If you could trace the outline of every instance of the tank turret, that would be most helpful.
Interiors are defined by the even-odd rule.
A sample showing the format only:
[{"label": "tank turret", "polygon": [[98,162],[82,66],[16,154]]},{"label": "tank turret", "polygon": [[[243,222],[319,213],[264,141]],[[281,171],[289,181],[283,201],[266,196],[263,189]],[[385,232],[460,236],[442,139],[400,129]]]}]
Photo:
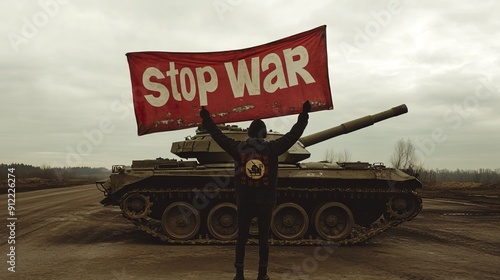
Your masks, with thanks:
[{"label": "tank turret", "polygon": [[[381,112],[372,115],[368,115],[322,131],[309,135],[303,137],[286,152],[279,157],[279,162],[284,164],[288,163],[293,164],[310,157],[310,153],[304,148],[323,141],[367,127],[384,120],[407,113],[408,111],[407,106],[403,104]],[[196,158],[201,164],[218,163],[231,163],[233,160],[211,137],[201,126],[197,131],[194,137],[188,138],[184,141],[174,142],[171,148],[171,152],[182,158]],[[220,127],[228,137],[238,140],[244,140],[248,138],[246,130],[235,126],[225,126],[221,125]],[[270,131],[266,140],[272,140],[281,137],[283,134]]]}]

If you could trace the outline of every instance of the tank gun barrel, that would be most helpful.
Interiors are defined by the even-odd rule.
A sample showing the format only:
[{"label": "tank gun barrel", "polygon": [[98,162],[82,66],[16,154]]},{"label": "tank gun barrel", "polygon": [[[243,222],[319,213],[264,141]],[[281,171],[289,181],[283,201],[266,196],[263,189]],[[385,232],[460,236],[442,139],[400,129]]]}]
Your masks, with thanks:
[{"label": "tank gun barrel", "polygon": [[407,113],[408,109],[406,105],[402,104],[385,111],[380,112],[373,115],[368,115],[342,124],[338,126],[334,127],[300,138],[299,141],[306,147],[310,146],[337,136],[355,131],[369,126],[381,121],[397,116]]}]

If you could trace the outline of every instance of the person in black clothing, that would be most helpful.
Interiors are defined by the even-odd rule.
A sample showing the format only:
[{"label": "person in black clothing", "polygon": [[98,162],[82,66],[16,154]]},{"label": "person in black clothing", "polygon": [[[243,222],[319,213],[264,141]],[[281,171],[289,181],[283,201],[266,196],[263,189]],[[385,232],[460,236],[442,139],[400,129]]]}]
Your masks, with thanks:
[{"label": "person in black clothing", "polygon": [[234,279],[244,279],[243,267],[245,252],[245,246],[248,239],[250,225],[252,217],[257,217],[259,232],[259,266],[258,279],[269,279],[267,272],[269,249],[268,239],[273,209],[276,205],[277,189],[278,156],[288,150],[301,136],[308,122],[308,113],[312,107],[307,100],[303,105],[303,111],[299,114],[297,122],[290,131],[278,139],[270,141],[265,140],[267,135],[265,123],[258,118],[253,121],[247,131],[249,138],[245,141],[237,141],[225,136],[213,121],[208,111],[203,106],[200,112],[203,125],[220,147],[226,151],[235,161],[234,183],[236,191],[236,200],[238,211],[238,233],[234,265],[236,269],[236,275]]}]

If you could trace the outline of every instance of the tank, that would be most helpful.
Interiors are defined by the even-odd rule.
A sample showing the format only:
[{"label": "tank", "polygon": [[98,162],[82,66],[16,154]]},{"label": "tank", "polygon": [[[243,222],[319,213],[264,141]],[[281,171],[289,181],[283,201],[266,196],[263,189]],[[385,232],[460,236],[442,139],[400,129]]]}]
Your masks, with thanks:
[{"label": "tank", "polygon": [[[349,245],[363,242],[418,215],[422,207],[422,201],[416,191],[423,186],[417,178],[394,168],[388,168],[381,163],[355,162],[301,162],[310,157],[307,147],[350,132],[372,125],[377,122],[407,113],[408,108],[404,104],[385,111],[364,117],[303,137],[279,158],[277,204],[272,215],[270,243],[276,245],[311,245],[329,243],[341,245]],[[144,231],[168,243],[179,244],[224,244],[235,243],[238,231],[233,179],[234,167],[233,159],[221,149],[203,128],[199,127],[194,136],[172,144],[171,151],[182,159],[170,159],[134,160],[131,166],[113,165],[109,179],[95,182],[97,186],[104,194],[103,205],[119,206],[124,217]],[[218,125],[230,138],[243,140],[247,138],[246,130],[236,126]],[[252,222],[250,234],[255,236],[258,232],[256,217]],[[270,131],[266,140],[278,139],[282,134]],[[249,243],[258,243],[255,237]]]}]

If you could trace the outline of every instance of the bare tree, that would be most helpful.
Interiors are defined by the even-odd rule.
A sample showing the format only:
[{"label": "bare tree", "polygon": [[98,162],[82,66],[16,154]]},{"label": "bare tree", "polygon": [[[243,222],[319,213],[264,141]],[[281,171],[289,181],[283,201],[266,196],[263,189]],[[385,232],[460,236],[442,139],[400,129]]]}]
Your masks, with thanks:
[{"label": "bare tree", "polygon": [[324,160],[331,163],[336,162],[347,162],[351,161],[352,155],[350,151],[344,149],[343,151],[339,152],[335,152],[333,151],[335,150],[331,149],[327,151],[326,150],[325,158]]},{"label": "bare tree", "polygon": [[409,170],[413,170],[418,167],[418,159],[416,153],[415,147],[411,140],[408,138],[405,140],[401,139],[396,143],[394,152],[391,157],[390,162],[394,168],[398,169]]}]

